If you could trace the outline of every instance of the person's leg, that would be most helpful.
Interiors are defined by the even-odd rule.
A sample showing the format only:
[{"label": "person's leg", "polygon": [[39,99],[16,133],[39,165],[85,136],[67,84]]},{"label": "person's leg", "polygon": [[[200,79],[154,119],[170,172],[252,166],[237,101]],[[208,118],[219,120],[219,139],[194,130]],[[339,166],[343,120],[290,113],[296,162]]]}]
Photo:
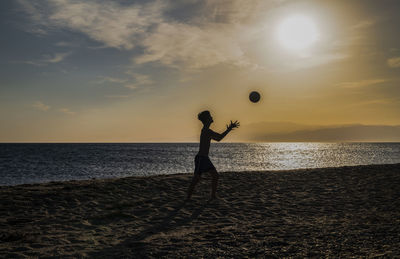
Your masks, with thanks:
[{"label": "person's leg", "polygon": [[212,182],[211,195],[211,199],[215,199],[216,197],[216,192],[218,184],[218,180],[219,176],[218,172],[215,170],[214,170],[210,172],[212,176]]},{"label": "person's leg", "polygon": [[190,199],[194,190],[194,189],[196,185],[200,180],[201,179],[201,175],[199,174],[195,174],[193,177],[192,181],[189,187],[187,194],[187,199]]}]

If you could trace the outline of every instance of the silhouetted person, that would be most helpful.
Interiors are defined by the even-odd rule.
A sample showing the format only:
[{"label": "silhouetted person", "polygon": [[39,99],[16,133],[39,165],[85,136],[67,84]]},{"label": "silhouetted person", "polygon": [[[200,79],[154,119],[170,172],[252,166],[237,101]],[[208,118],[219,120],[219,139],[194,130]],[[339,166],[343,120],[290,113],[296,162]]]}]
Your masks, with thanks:
[{"label": "silhouetted person", "polygon": [[202,173],[211,173],[212,179],[211,199],[215,199],[218,182],[219,175],[216,169],[208,157],[210,145],[211,140],[221,141],[231,130],[240,126],[240,123],[237,121],[233,122],[231,121],[229,125],[226,125],[227,129],[221,134],[215,132],[209,128],[214,119],[211,116],[209,111],[204,111],[198,114],[198,119],[203,123],[203,127],[201,131],[200,140],[199,151],[195,158],[195,165],[194,176],[188,190],[187,199],[190,199],[196,185],[200,181]]}]

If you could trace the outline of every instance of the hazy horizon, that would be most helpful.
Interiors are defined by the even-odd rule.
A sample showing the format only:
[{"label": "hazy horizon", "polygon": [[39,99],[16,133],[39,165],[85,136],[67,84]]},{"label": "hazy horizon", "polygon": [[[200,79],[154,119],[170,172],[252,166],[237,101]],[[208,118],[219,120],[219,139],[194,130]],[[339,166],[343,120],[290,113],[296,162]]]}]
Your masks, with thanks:
[{"label": "hazy horizon", "polygon": [[[109,143],[158,143],[197,142],[202,124],[196,119],[199,112],[206,109],[211,111],[215,122],[210,128],[221,132],[230,120],[239,120],[242,126],[223,141],[230,142],[400,142],[400,33],[400,2],[393,0],[318,1],[314,0],[297,1],[289,0],[220,1],[214,0],[168,1],[116,0],[112,1],[94,0],[81,1],[65,0],[0,1],[0,29],[3,39],[0,43],[0,143],[56,142]],[[261,101],[253,104],[247,98],[253,89],[261,93]]]}]

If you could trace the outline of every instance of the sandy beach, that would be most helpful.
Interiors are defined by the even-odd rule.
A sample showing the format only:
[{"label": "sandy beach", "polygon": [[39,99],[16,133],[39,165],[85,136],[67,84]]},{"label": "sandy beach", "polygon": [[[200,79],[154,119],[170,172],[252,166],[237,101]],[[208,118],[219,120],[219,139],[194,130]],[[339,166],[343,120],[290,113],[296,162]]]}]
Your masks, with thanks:
[{"label": "sandy beach", "polygon": [[400,257],[400,164],[265,172],[225,172],[220,174],[219,199],[209,202],[210,180],[204,179],[199,185],[191,201],[184,202],[185,194],[192,176],[188,174],[148,177],[133,177],[117,179],[57,182],[41,184],[0,187],[1,214],[0,221],[0,256],[6,258],[36,257],[147,258],[169,257],[174,258],[190,257],[203,258],[228,257],[353,257]]}]

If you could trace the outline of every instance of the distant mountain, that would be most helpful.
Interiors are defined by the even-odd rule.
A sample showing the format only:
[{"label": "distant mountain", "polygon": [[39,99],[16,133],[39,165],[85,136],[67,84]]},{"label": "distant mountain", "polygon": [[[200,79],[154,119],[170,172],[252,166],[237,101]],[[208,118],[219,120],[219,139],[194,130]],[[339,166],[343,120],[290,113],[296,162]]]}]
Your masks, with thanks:
[{"label": "distant mountain", "polygon": [[393,126],[383,125],[334,125],[328,126],[308,125],[304,125],[287,122],[264,122],[260,123],[246,125],[237,131],[242,131],[236,138],[245,141],[268,142],[344,142],[348,141],[359,142],[400,142],[400,125]]}]

